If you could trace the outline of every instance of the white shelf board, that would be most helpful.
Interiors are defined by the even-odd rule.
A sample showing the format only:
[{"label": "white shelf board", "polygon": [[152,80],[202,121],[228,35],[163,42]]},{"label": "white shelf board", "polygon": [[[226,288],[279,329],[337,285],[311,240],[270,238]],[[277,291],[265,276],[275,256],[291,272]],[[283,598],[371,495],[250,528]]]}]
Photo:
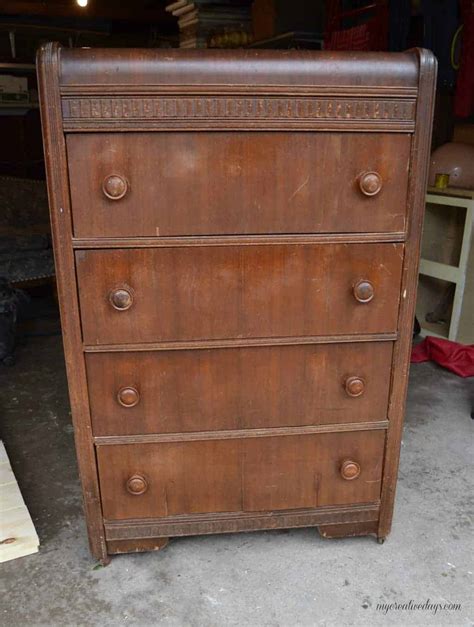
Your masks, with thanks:
[{"label": "white shelf board", "polygon": [[23,499],[11,467],[3,442],[0,441],[0,563],[38,552],[39,546],[39,539],[30,515]]}]

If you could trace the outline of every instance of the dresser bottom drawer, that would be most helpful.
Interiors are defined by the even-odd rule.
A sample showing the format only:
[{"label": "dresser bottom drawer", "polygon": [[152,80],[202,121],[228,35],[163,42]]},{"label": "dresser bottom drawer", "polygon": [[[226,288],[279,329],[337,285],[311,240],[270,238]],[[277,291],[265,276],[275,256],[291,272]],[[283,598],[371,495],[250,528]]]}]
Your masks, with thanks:
[{"label": "dresser bottom drawer", "polygon": [[354,432],[273,436],[159,443],[102,445],[97,448],[103,515],[106,520],[149,518],[216,512],[252,512],[309,508],[377,502],[379,498],[385,436],[384,430]]}]

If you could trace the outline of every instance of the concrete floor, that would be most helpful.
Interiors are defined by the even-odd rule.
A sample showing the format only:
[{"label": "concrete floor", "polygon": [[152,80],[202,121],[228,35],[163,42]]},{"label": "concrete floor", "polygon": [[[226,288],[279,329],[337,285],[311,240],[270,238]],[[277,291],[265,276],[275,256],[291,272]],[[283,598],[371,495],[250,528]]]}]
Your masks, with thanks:
[{"label": "concrete floor", "polygon": [[[61,344],[58,337],[32,339],[17,351],[17,364],[11,369],[1,368],[3,416],[2,437],[41,540],[40,553],[1,565],[0,625],[173,625],[186,626],[269,625],[470,625],[473,570],[471,524],[472,484],[470,437],[473,423],[470,417],[470,383],[430,364],[413,365],[393,532],[383,546],[371,538],[323,541],[313,529],[175,539],[163,553],[118,556],[105,568],[97,567],[88,551],[74,451]],[[377,609],[377,603],[424,603],[428,598],[431,603],[456,603],[462,606],[458,611],[395,610],[385,614]]]}]

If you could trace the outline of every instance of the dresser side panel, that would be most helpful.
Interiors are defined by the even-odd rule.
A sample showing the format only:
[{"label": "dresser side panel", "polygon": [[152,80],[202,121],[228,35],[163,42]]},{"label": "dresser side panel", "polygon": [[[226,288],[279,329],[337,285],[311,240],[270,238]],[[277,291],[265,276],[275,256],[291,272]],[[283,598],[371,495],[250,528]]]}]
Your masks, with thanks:
[{"label": "dresser side panel", "polygon": [[389,425],[386,445],[378,537],[383,538],[389,534],[391,527],[398,470],[407,391],[415,311],[421,241],[427,183],[436,84],[437,60],[429,50],[418,49],[419,67],[419,94],[416,117],[416,129],[412,142],[412,152],[408,196],[408,234],[403,264],[401,294],[398,321],[399,339],[395,342],[392,372],[391,391],[389,405]]},{"label": "dresser side panel", "polygon": [[37,65],[44,147],[57,284],[67,375],[78,462],[91,552],[98,559],[106,563],[107,556],[94,444],[92,438],[92,432],[85,365],[82,349],[81,327],[72,242],[72,228],[68,181],[66,150],[60,112],[59,78],[59,45],[48,43],[39,50]]}]

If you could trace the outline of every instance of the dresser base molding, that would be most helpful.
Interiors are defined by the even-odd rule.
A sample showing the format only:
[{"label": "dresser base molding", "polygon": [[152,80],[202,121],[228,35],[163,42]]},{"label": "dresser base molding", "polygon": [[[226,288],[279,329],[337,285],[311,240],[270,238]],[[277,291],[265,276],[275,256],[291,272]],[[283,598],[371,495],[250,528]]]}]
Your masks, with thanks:
[{"label": "dresser base molding", "polygon": [[[106,542],[108,555],[113,555],[154,551],[161,551],[167,547],[169,543],[169,537],[155,537],[151,538],[140,538],[116,540],[111,540]],[[378,521],[365,521],[361,522],[349,522],[337,524],[321,525],[316,526],[321,537],[327,539],[334,539],[348,537],[357,537],[371,535],[377,535],[378,525]],[[377,537],[378,542],[381,544],[386,538]],[[111,561],[107,558],[102,561],[105,566]]]},{"label": "dresser base molding", "polygon": [[[155,537],[151,538],[143,538],[115,540],[107,541],[107,551],[108,555],[112,555],[153,551],[160,551],[166,548],[169,543],[169,537]],[[327,539],[334,539],[348,537],[357,537],[371,535],[377,535],[378,525],[378,521],[365,521],[361,522],[350,522],[337,524],[321,525],[316,526],[321,537]],[[107,557],[103,562],[104,566],[108,564],[110,560]],[[381,544],[386,539],[377,537],[378,542]],[[270,529],[274,530],[279,527],[273,527]],[[253,531],[251,530],[242,530],[245,531]]]},{"label": "dresser base molding", "polygon": [[[207,515],[196,516],[194,521],[188,517],[177,517],[166,522],[144,521],[125,521],[118,523],[106,523],[106,536],[107,556],[101,561],[104,566],[111,562],[108,556],[121,554],[154,551],[161,551],[168,546],[170,537],[159,535],[142,537],[146,534],[161,534],[164,530],[163,525],[167,525],[166,529],[173,529],[174,537],[223,533],[246,532],[292,528],[316,527],[321,537],[325,539],[335,539],[375,535],[380,544],[386,539],[378,536],[378,507],[374,506],[355,508],[322,508],[305,512],[284,512],[280,514],[270,513],[258,516],[232,515],[217,515],[215,520],[203,520]],[[318,522],[329,519],[343,519],[343,522],[324,524]]]},{"label": "dresser base molding", "polygon": [[303,510],[289,510],[253,513],[244,512],[230,513],[200,514],[141,520],[104,521],[107,542],[121,540],[131,540],[139,542],[146,538],[150,539],[154,538],[257,531],[262,530],[314,527],[322,525],[334,525],[344,523],[373,523],[374,530],[367,533],[376,533],[375,529],[379,515],[379,503],[373,503],[358,506],[326,507]]}]

